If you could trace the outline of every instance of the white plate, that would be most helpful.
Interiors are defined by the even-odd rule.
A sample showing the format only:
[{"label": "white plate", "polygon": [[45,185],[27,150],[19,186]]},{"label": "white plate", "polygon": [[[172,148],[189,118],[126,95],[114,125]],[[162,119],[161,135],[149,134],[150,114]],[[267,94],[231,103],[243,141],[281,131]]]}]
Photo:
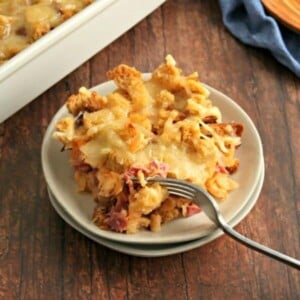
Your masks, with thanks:
[{"label": "white plate", "polygon": [[[129,235],[106,231],[99,229],[91,220],[94,207],[94,202],[88,194],[77,194],[75,182],[73,178],[73,171],[68,161],[68,152],[60,152],[61,144],[51,138],[55,128],[55,123],[68,113],[64,105],[56,114],[50,124],[45,135],[42,147],[42,162],[44,174],[47,183],[55,197],[63,208],[70,214],[75,221],[87,231],[100,237],[116,241],[130,243],[156,244],[182,242],[199,238],[209,234],[214,230],[215,226],[203,213],[184,219],[179,219],[163,225],[161,231],[157,233],[153,233],[145,230],[133,235]],[[227,221],[229,221],[238,214],[243,207],[251,200],[251,196],[259,179],[260,169],[263,163],[263,151],[259,135],[253,123],[246,113],[233,101],[223,94],[208,86],[206,87],[212,92],[210,97],[214,104],[218,106],[222,112],[224,121],[235,121],[244,124],[244,133],[242,139],[242,145],[237,152],[240,162],[240,167],[234,178],[239,182],[240,186],[237,190],[231,193],[229,198],[220,204],[221,211]],[[93,89],[104,95],[115,89],[114,83],[110,81],[93,88]]]},{"label": "white plate", "polygon": [[[48,188],[49,197],[53,206],[57,212],[62,218],[67,223],[75,229],[87,237],[100,244],[118,252],[141,257],[159,257],[182,253],[197,248],[214,240],[223,234],[223,233],[219,228],[212,233],[202,238],[192,241],[183,243],[158,245],[132,244],[120,243],[101,238],[86,231],[69,216],[67,212],[64,211],[52,194],[49,187]],[[264,179],[264,166],[262,166],[259,180],[251,197],[251,199],[240,212],[240,213],[231,220],[230,225],[234,226],[240,222],[248,214],[255,204],[262,188]]]}]

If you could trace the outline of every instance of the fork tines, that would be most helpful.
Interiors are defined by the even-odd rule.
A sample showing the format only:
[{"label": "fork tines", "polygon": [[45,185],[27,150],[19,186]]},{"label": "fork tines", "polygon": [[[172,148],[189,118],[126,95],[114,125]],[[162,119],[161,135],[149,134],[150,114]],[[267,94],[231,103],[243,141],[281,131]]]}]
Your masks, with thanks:
[{"label": "fork tines", "polygon": [[[193,185],[185,181],[176,179],[169,178],[155,177],[149,177],[151,178],[146,178],[144,179],[148,182],[157,182],[162,186],[166,187],[171,194],[175,195],[189,199],[194,199],[196,191],[196,187]],[[130,179],[134,180],[132,181],[138,181],[138,179],[134,177]]]}]

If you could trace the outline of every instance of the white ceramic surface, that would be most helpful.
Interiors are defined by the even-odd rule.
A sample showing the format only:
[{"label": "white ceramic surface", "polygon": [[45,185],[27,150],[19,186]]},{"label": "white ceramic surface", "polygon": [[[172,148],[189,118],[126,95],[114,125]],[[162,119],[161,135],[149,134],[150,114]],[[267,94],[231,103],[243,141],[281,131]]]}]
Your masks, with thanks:
[{"label": "white ceramic surface", "polygon": [[[59,204],[59,203],[52,194],[48,187],[49,198],[54,208],[64,221],[82,234],[96,242],[113,250],[126,254],[142,257],[161,257],[185,252],[202,246],[214,240],[223,234],[222,230],[217,229],[210,234],[202,238],[188,242],[172,244],[153,245],[120,243],[98,237],[86,231],[67,214]],[[230,221],[231,226],[234,226],[244,219],[252,209],[256,202],[262,189],[264,178],[264,165],[262,165],[259,180],[249,200],[237,216],[236,216]]]},{"label": "white ceramic surface", "polygon": [[28,103],[95,54],[113,41],[149,14],[166,0],[149,0],[145,1],[135,0],[96,0],[95,2],[47,34],[11,59],[0,67],[0,123]]},{"label": "white ceramic surface", "polygon": [[[156,244],[182,242],[199,238],[208,235],[215,229],[215,225],[202,213],[188,218],[180,219],[167,223],[162,226],[162,230],[158,233],[154,233],[147,231],[142,231],[133,235],[128,235],[106,231],[100,229],[92,223],[91,218],[94,206],[94,203],[89,194],[81,194],[77,193],[72,169],[68,161],[68,152],[60,152],[61,144],[56,141],[51,137],[54,130],[55,123],[62,117],[66,115],[66,108],[62,107],[54,117],[49,126],[45,135],[42,148],[42,162],[45,179],[53,194],[65,211],[82,227],[88,232],[100,237],[116,241],[130,243]],[[262,164],[263,164],[263,151],[259,135],[253,123],[246,113],[233,101],[223,94],[208,86],[207,86],[211,93],[210,99],[222,110],[224,121],[236,121],[244,124],[244,133],[242,139],[242,146],[238,149],[237,154],[240,160],[240,167],[234,178],[239,182],[240,186],[237,190],[231,193],[229,198],[220,204],[221,211],[227,221],[232,220],[249,201],[258,183]],[[116,86],[111,82],[110,81],[93,88],[104,95],[113,90]]]}]

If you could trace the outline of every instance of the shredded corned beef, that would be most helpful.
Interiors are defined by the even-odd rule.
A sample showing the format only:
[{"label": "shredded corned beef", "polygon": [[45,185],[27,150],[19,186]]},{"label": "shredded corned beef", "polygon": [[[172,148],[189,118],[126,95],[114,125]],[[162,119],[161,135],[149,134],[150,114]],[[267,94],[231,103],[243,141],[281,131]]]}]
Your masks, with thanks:
[{"label": "shredded corned beef", "polygon": [[115,204],[111,209],[109,213],[109,217],[107,221],[107,223],[110,227],[113,230],[119,232],[125,232],[127,229],[128,222],[127,213],[128,205],[128,201],[125,197],[119,196],[121,197],[118,197]]},{"label": "shredded corned beef", "polygon": [[187,208],[187,217],[189,217],[200,212],[201,212],[201,208],[195,204],[193,203],[192,203],[188,205]]},{"label": "shredded corned beef", "polygon": [[119,196],[117,199],[117,200],[114,206],[112,207],[113,211],[118,212],[122,211],[123,210],[127,210],[128,208],[129,203],[127,198],[124,196]]},{"label": "shredded corned beef", "polygon": [[149,177],[157,176],[162,177],[167,177],[168,165],[164,163],[156,161],[157,160],[152,160],[146,167],[144,166],[133,166],[125,172],[124,176],[126,183],[130,177],[136,177],[138,176],[138,172],[142,172],[146,178]]},{"label": "shredded corned beef", "polygon": [[167,164],[160,162],[159,162],[156,160],[152,160],[149,165],[150,173],[155,173],[152,176],[167,177],[167,173],[169,168]]},{"label": "shredded corned beef", "polygon": [[123,210],[120,212],[114,212],[116,211],[111,212],[107,221],[107,223],[112,230],[118,232],[123,233],[121,232],[126,232],[128,224],[128,219],[126,213],[127,212]]},{"label": "shredded corned beef", "polygon": [[216,172],[226,174],[228,174],[228,172],[226,168],[227,167],[222,166],[224,165],[217,164],[216,167]]},{"label": "shredded corned beef", "polygon": [[89,165],[83,162],[81,163],[79,163],[76,165],[74,167],[76,171],[86,172],[87,173],[91,171],[92,169],[93,168]]},{"label": "shredded corned beef", "polygon": [[133,177],[137,177],[139,171],[142,171],[145,176],[150,173],[150,170],[147,168],[145,167],[133,166],[131,167],[130,167],[124,175],[126,176]]},{"label": "shredded corned beef", "polygon": [[[141,167],[139,166],[133,166],[124,173],[124,179],[130,191],[128,192],[133,191],[134,185],[131,179],[133,177],[138,177],[140,171],[146,177],[144,178],[157,176],[162,177],[167,177],[168,165],[164,163],[154,160],[153,160],[146,166]],[[127,197],[119,196],[110,211],[108,215],[107,223],[111,230],[122,233],[122,232],[126,232],[128,225],[128,218],[127,214],[128,208],[128,201]],[[200,212],[201,208],[195,204],[192,203],[187,206],[186,216],[189,217]],[[221,169],[218,171],[224,171]]]}]

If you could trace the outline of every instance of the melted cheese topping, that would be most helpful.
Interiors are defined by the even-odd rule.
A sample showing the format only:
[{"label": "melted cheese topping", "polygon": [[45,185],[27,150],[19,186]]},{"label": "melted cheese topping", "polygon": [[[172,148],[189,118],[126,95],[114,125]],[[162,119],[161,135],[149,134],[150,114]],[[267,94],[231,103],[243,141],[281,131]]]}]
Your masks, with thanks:
[{"label": "melted cheese topping", "polygon": [[[122,175],[132,168],[139,169],[147,168],[154,160],[168,167],[167,176],[188,180],[205,188],[209,179],[213,178],[214,174],[237,163],[234,157],[234,150],[241,142],[230,123],[222,125],[222,118],[220,110],[209,99],[209,93],[199,81],[196,72],[189,76],[182,76],[180,69],[176,68],[173,59],[169,56],[164,63],[154,71],[150,80],[144,81],[140,73],[135,69],[125,65],[121,65],[108,72],[108,76],[116,82],[119,89],[105,96],[99,95],[84,88],[80,89],[78,94],[70,97],[67,102],[67,106],[74,119],[70,124],[72,130],[66,128],[66,120],[60,121],[57,127],[58,131],[53,135],[68,147],[73,149],[73,160],[77,164],[84,163],[96,170],[107,169]],[[69,139],[72,132],[73,138]]]},{"label": "melted cheese topping", "polygon": [[[150,120],[152,126],[159,126],[159,123],[163,123],[161,135],[157,135],[153,134],[151,126],[149,131],[140,124],[131,121],[128,112],[126,115],[116,116],[113,107],[111,111],[101,110],[105,112],[105,116],[100,123],[89,128],[87,132],[93,138],[79,148],[83,154],[85,162],[96,168],[101,168],[106,162],[109,157],[113,157],[117,158],[117,162],[127,170],[132,166],[142,167],[147,165],[154,160],[167,164],[169,174],[177,178],[187,179],[203,186],[208,177],[213,174],[215,167],[217,154],[214,148],[214,142],[209,139],[201,142],[212,149],[207,162],[207,155],[200,153],[188,142],[182,142],[180,130],[186,125],[190,124],[199,128],[198,136],[194,134],[192,138],[199,140],[201,134],[199,125],[201,121],[200,115],[219,115],[219,110],[215,107],[205,107],[205,114],[199,114],[199,117],[187,117],[182,121],[178,121],[176,125],[173,118],[178,114],[178,110],[173,110],[165,121],[161,115],[163,111],[160,105],[157,105],[157,97],[162,89],[160,85],[149,79],[145,84],[149,99],[145,107],[141,107],[140,113]],[[185,102],[182,96],[174,98],[174,107],[184,110]],[[132,135],[124,137],[122,133],[127,124],[131,124],[134,129]],[[131,151],[130,146],[131,138],[134,142],[135,137],[141,148],[137,151]],[[216,134],[214,137],[220,145],[221,141]],[[215,157],[213,160],[211,157],[212,152]],[[88,114],[84,117],[88,120]],[[165,113],[170,114],[167,110]]]}]

